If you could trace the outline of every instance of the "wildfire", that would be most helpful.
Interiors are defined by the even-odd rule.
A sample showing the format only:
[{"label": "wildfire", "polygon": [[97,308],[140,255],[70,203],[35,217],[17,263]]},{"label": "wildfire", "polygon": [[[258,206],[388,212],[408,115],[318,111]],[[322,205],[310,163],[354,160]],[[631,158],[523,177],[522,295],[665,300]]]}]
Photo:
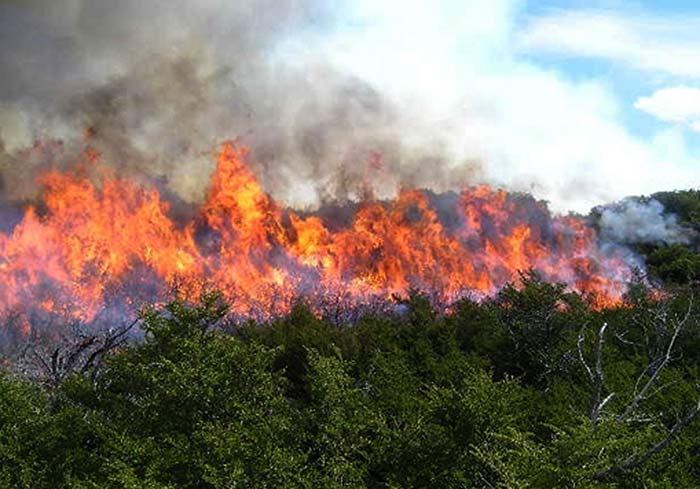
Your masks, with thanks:
[{"label": "wildfire", "polygon": [[[44,189],[41,206],[27,208],[22,219],[9,234],[0,234],[0,315],[29,315],[38,310],[88,321],[110,306],[162,300],[173,282],[184,292],[194,294],[203,287],[216,287],[229,298],[236,314],[258,318],[285,313],[300,296],[313,301],[325,294],[344,298],[350,307],[368,300],[406,294],[411,288],[427,292],[445,305],[466,294],[480,298],[493,294],[524,270],[535,269],[546,279],[565,283],[573,290],[588,294],[601,306],[618,304],[632,271],[620,257],[600,249],[595,231],[582,220],[569,217],[552,217],[544,205],[532,199],[483,186],[463,190],[458,197],[436,205],[436,196],[420,190],[402,190],[394,200],[361,202],[349,225],[337,226],[318,216],[303,216],[283,209],[267,195],[246,166],[248,150],[232,142],[222,144],[207,197],[194,219],[182,225],[169,217],[169,206],[156,189],[144,187],[101,168],[97,179],[81,165],[71,172],[50,171],[40,177]],[[99,166],[97,154],[88,153],[88,165]]]}]

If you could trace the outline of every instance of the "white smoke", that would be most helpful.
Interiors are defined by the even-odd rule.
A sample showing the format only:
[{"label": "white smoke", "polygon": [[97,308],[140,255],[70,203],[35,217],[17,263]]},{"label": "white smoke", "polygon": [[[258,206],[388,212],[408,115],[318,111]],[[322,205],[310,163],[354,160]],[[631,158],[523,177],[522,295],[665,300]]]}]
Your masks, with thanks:
[{"label": "white smoke", "polygon": [[[214,164],[211,153],[222,140],[238,137],[253,149],[253,170],[273,197],[295,206],[314,206],[326,200],[357,198],[369,181],[379,196],[389,196],[400,186],[431,186],[440,190],[470,182],[479,168],[451,150],[439,127],[416,123],[416,110],[400,107],[370,83],[337,66],[319,49],[298,50],[292,55],[279,55],[284,43],[331,30],[335,20],[334,6],[323,0],[188,1],[184,0],[119,1],[103,0],[31,0],[24,2],[0,0],[0,139],[0,160],[5,200],[21,200],[36,197],[35,174],[47,165],[71,164],[84,144],[85,129],[92,128],[97,136],[91,142],[120,173],[158,179],[177,197],[192,202],[202,199]],[[62,139],[65,155],[52,151],[43,158],[21,152],[36,140]],[[377,165],[373,155],[381,155],[381,165]],[[322,44],[317,36],[313,46]]]},{"label": "white smoke", "polygon": [[689,244],[693,231],[682,226],[677,222],[677,217],[673,214],[664,214],[664,207],[659,201],[652,199],[644,201],[633,198],[629,198],[617,203],[597,209],[600,216],[598,222],[601,238],[606,241],[630,245],[637,244]]}]

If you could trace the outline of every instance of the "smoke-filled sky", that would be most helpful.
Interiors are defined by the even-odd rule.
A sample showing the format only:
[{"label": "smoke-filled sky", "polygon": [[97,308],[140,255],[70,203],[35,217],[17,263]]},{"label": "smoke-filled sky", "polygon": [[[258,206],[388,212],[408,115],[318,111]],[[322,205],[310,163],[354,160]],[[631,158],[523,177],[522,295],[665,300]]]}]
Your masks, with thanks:
[{"label": "smoke-filled sky", "polygon": [[[458,0],[247,0],[0,0],[0,161],[5,199],[31,199],[35,172],[51,164],[63,164],[83,142],[86,127],[95,130],[95,143],[109,162],[123,172],[155,177],[185,201],[201,199],[212,166],[211,151],[221,140],[238,136],[253,149],[254,170],[272,195],[296,206],[313,206],[325,200],[357,197],[369,180],[379,195],[389,195],[403,184],[446,190],[464,184],[486,182],[532,193],[551,202],[554,209],[587,211],[591,206],[627,195],[700,186],[700,6],[693,2]],[[23,149],[49,137],[66,141],[62,151],[28,155]]]}]

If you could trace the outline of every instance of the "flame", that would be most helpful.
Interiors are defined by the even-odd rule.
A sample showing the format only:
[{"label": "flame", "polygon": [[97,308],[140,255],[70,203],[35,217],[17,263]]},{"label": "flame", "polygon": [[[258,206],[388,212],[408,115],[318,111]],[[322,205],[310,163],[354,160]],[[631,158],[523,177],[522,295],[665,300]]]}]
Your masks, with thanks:
[{"label": "flame", "polygon": [[[387,298],[417,289],[431,294],[442,305],[464,296],[483,297],[495,294],[503,285],[518,278],[518,272],[535,268],[545,279],[565,283],[572,290],[589,295],[598,307],[618,305],[633,272],[621,257],[600,249],[595,231],[579,218],[551,216],[545,205],[529,198],[482,186],[464,189],[445,209],[439,209],[426,191],[406,189],[390,202],[371,200],[361,203],[349,224],[340,227],[317,216],[302,216],[282,208],[267,195],[246,164],[248,149],[230,141],[221,146],[208,195],[193,220],[177,224],[169,215],[169,206],[158,191],[119,177],[98,165],[99,154],[89,150],[86,162],[67,172],[50,171],[42,175],[43,196],[40,206],[27,208],[22,219],[9,234],[0,233],[0,315],[27,314],[39,310],[87,321],[112,305],[163,300],[172,283],[179,283],[181,292],[192,294],[213,285],[231,300],[235,314],[259,318],[285,313],[300,296],[319,301],[324,294],[345,298],[349,306],[376,298]],[[452,218],[448,223],[440,214],[447,211]]]}]

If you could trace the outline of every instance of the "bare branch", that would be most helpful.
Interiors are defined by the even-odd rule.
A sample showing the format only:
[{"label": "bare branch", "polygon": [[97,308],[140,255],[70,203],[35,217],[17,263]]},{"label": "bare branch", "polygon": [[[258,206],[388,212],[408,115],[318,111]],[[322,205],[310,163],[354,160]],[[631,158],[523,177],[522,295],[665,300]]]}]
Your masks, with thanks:
[{"label": "bare branch", "polygon": [[577,348],[580,361],[586,372],[591,382],[595,380],[592,372],[584,357],[581,346],[585,338],[584,334],[585,324],[581,329],[581,330],[578,336],[577,344]]},{"label": "bare branch", "polygon": [[128,334],[138,323],[137,319],[130,323],[116,329],[111,329],[101,334],[84,334],[77,331],[72,338],[65,337],[63,345],[46,352],[34,345],[30,345],[26,351],[25,357],[28,361],[24,363],[25,374],[42,381],[49,387],[54,388],[58,386],[65,377],[73,373],[84,375],[89,374],[89,378],[94,381],[100,369],[105,356],[128,340]]},{"label": "bare branch", "polygon": [[596,474],[593,478],[597,480],[605,481],[616,475],[636,468],[647,462],[650,458],[670,444],[670,443],[700,412],[700,400],[699,398],[694,408],[689,411],[687,415],[676,423],[667,434],[664,438],[650,448],[641,456],[633,455],[629,457],[619,464]]},{"label": "bare branch", "polygon": [[139,321],[135,320],[126,326],[120,329],[115,333],[110,332],[104,339],[101,347],[94,350],[91,354],[85,361],[80,369],[80,373],[85,373],[92,369],[92,380],[96,376],[105,354],[121,346],[127,339],[128,332],[132,330]]},{"label": "bare branch", "polygon": [[619,333],[615,333],[615,338],[622,343],[626,345],[638,347],[643,346],[638,343],[631,341],[626,339],[625,336],[627,333],[627,331],[626,331]]},{"label": "bare branch", "polygon": [[607,323],[603,323],[598,333],[598,340],[596,354],[595,370],[593,374],[593,385],[594,389],[592,397],[590,419],[593,423],[597,423],[601,411],[604,404],[610,400],[611,396],[610,396],[603,402],[601,398],[602,394],[604,378],[603,367],[603,357],[604,335],[607,328]]},{"label": "bare branch", "polygon": [[685,324],[691,315],[693,305],[692,298],[689,302],[688,308],[682,320],[678,321],[675,326],[673,335],[667,347],[664,355],[652,361],[645,371],[638,377],[637,385],[647,371],[652,372],[642,389],[637,392],[637,387],[635,387],[635,394],[632,400],[618,417],[618,421],[622,422],[628,419],[637,408],[641,402],[647,398],[647,393],[651,387],[655,384],[661,372],[668,364],[672,358],[672,352],[679,334]]},{"label": "bare branch", "polygon": [[601,401],[598,410],[598,414],[599,414],[607,403],[612,399],[615,394],[614,392],[612,393],[611,393],[605,398]]}]

